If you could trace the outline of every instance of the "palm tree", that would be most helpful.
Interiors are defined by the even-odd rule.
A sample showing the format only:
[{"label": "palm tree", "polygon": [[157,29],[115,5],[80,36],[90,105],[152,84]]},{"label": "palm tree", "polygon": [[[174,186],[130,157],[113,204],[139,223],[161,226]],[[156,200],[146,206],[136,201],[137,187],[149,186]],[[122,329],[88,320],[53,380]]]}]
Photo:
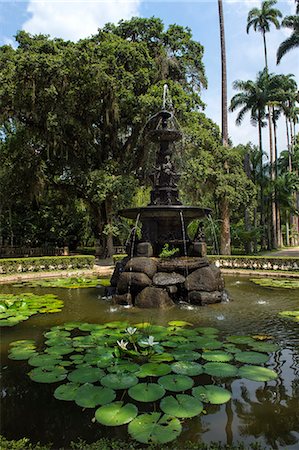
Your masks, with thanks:
[{"label": "palm tree", "polygon": [[257,8],[254,8],[249,11],[247,19],[247,33],[249,33],[250,28],[253,27],[254,31],[258,31],[262,33],[264,46],[265,66],[268,70],[267,50],[266,39],[266,32],[269,32],[271,23],[278,29],[280,28],[278,18],[282,17],[282,13],[277,9],[272,7],[277,3],[277,0],[264,0],[261,5],[261,9]]},{"label": "palm tree", "polygon": [[296,15],[287,16],[283,19],[282,24],[283,27],[289,28],[293,31],[291,35],[281,43],[277,51],[277,64],[279,64],[283,56],[287,53],[294,48],[299,46],[299,2],[297,1],[296,11]]},{"label": "palm tree", "polygon": [[[223,146],[228,147],[228,128],[227,105],[227,84],[226,61],[225,39],[223,7],[222,0],[218,0],[219,23],[220,27],[221,55],[222,77],[222,142]],[[224,196],[221,201],[220,209],[221,211],[221,254],[229,255],[231,252],[230,223],[230,214],[228,198]],[[226,161],[224,164],[224,169],[228,172],[228,166]]]},{"label": "palm tree", "polygon": [[[255,81],[249,80],[245,81],[239,80],[234,81],[233,88],[240,91],[240,92],[231,99],[230,111],[234,111],[238,108],[241,108],[236,119],[236,124],[241,125],[245,115],[250,112],[251,123],[258,126],[258,136],[260,155],[260,171],[262,179],[263,177],[263,156],[262,133],[262,129],[265,125],[266,110],[265,109],[269,98],[268,91],[268,75],[266,67],[263,71],[259,72]],[[262,248],[265,248],[265,231],[264,202],[263,181],[261,182],[260,203],[262,237],[261,244]]]}]

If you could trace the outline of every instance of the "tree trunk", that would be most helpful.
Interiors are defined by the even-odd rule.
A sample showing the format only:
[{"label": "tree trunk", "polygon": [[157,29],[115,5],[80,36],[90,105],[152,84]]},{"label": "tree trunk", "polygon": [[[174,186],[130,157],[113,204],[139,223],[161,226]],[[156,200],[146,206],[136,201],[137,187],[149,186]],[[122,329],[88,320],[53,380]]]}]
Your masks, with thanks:
[{"label": "tree trunk", "polygon": [[[251,179],[250,157],[248,153],[246,153],[244,157],[244,170],[248,178]],[[248,209],[249,208],[245,208],[244,216],[244,220],[245,230],[248,232],[250,232],[252,228],[251,226],[250,215]],[[245,253],[247,254],[251,254],[253,250],[253,242],[248,240],[246,240],[245,245]]]},{"label": "tree trunk", "polygon": [[112,218],[111,201],[110,203],[108,198],[108,201],[106,198],[105,205],[106,213],[106,217],[108,228],[106,247],[106,254],[108,258],[112,257],[114,253],[113,237],[112,228]]},{"label": "tree trunk", "polygon": [[265,225],[264,199],[263,178],[263,157],[262,136],[262,120],[260,112],[259,111],[258,123],[259,145],[260,150],[261,154],[260,167],[261,180],[260,193],[260,225],[262,232],[260,246],[261,244],[261,250],[265,250],[266,246]]},{"label": "tree trunk", "polygon": [[[269,236],[271,236],[269,244],[270,249],[277,248],[277,225],[276,227],[277,222],[276,213],[275,194],[271,188],[271,217],[270,224],[267,226],[270,227],[270,231]],[[272,107],[268,105],[268,116],[269,136],[270,158],[270,162],[271,180],[274,185],[275,179],[275,160],[273,144],[272,125]]]},{"label": "tree trunk", "polygon": [[267,54],[266,39],[266,35],[264,31],[263,30],[263,35],[264,51],[265,63],[265,67],[268,73],[268,65]]},{"label": "tree trunk", "polygon": [[[223,7],[222,0],[218,0],[219,23],[220,29],[221,57],[222,88],[222,142],[223,146],[228,147],[228,133],[227,98],[227,83],[226,60],[225,38],[224,23]],[[231,253],[230,220],[230,211],[229,202],[227,196],[225,196],[220,200],[221,224],[221,254],[228,255],[232,254]],[[226,160],[224,163],[224,170],[228,172],[228,166]]]}]

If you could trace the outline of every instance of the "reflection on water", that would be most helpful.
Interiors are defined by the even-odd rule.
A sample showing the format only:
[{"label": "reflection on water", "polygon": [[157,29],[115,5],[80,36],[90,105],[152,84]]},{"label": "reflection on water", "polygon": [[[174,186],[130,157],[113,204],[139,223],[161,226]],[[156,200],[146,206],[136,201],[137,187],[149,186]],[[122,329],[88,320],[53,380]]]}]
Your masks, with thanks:
[{"label": "reflection on water", "polygon": [[[279,317],[277,313],[284,310],[298,309],[298,291],[278,289],[275,290],[254,285],[246,278],[226,277],[226,286],[230,299],[229,303],[218,304],[207,307],[197,307],[182,302],[176,309],[168,311],[137,310],[111,306],[110,302],[101,298],[103,290],[94,288],[77,290],[57,289],[51,290],[66,302],[62,313],[35,316],[15,327],[2,330],[1,360],[2,364],[2,417],[1,422],[2,432],[8,439],[18,439],[25,436],[42,443],[53,442],[55,448],[62,445],[69,449],[69,442],[80,437],[89,442],[111,435],[117,438],[127,439],[126,426],[109,429],[92,422],[94,410],[83,410],[73,403],[56,400],[53,396],[54,386],[35,383],[25,374],[30,370],[26,361],[12,361],[7,359],[8,346],[11,341],[32,338],[41,343],[44,330],[67,321],[84,321],[98,323],[116,320],[126,320],[132,323],[146,321],[165,325],[170,320],[185,320],[200,326],[214,326],[220,330],[223,335],[236,334],[269,334],[282,347],[271,358],[267,366],[278,372],[279,376],[277,380],[265,383],[260,383],[242,379],[222,384],[233,393],[232,400],[224,406],[212,405],[206,407],[207,414],[187,420],[184,425],[184,430],[179,439],[183,450],[185,440],[208,442],[219,441],[230,444],[239,441],[246,443],[258,442],[268,448],[294,450],[299,448],[299,332],[297,323]],[[10,286],[0,286],[0,292],[13,292],[17,289]],[[34,293],[47,293],[49,289],[35,288]]]}]

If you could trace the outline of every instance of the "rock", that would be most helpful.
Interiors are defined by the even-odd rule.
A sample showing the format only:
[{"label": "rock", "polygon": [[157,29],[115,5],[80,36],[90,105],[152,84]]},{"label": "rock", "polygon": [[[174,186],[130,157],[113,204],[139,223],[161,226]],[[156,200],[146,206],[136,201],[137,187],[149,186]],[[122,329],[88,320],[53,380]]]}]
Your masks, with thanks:
[{"label": "rock", "polygon": [[221,277],[220,269],[213,265],[208,266],[210,267],[203,267],[191,273],[186,279],[185,284],[185,288],[189,291],[206,291],[210,292],[215,291],[222,290],[224,286],[224,283]]},{"label": "rock", "polygon": [[153,255],[153,248],[150,242],[142,242],[137,245],[137,257],[152,257]]},{"label": "rock", "polygon": [[151,258],[143,257],[134,257],[128,261],[125,267],[124,271],[127,272],[131,271],[136,272],[140,272],[147,275],[149,278],[153,278],[153,277],[157,270],[157,264],[155,260]]},{"label": "rock", "polygon": [[174,285],[181,283],[184,283],[185,279],[186,278],[182,275],[174,272],[170,273],[164,272],[159,272],[154,275],[153,280],[153,284],[157,286],[161,286]]},{"label": "rock", "polygon": [[110,280],[110,284],[112,287],[116,287],[121,273],[124,271],[124,268],[127,263],[129,259],[129,257],[126,257],[120,261],[117,261],[115,265],[115,268]]},{"label": "rock", "polygon": [[135,306],[141,308],[152,308],[167,309],[175,305],[169,296],[166,290],[160,288],[152,287],[147,287],[141,291],[137,296],[135,300]]},{"label": "rock", "polygon": [[129,285],[130,287],[130,291],[132,294],[136,294],[146,287],[151,285],[152,281],[147,275],[143,273],[133,272],[123,272],[120,276],[117,285],[117,290],[118,294],[125,294],[129,292]]},{"label": "rock", "polygon": [[171,285],[170,286],[166,286],[166,288],[169,294],[175,294],[179,291],[178,290],[177,286]]},{"label": "rock", "polygon": [[158,265],[157,270],[160,272],[179,272],[183,273],[188,272],[204,267],[209,266],[209,262],[206,258],[196,257],[179,257],[181,258],[161,259],[163,258],[158,259],[157,264]]},{"label": "rock", "polygon": [[189,303],[196,304],[204,306],[204,305],[217,303],[221,302],[222,298],[222,293],[219,291],[210,292],[200,291],[192,291],[188,293],[188,299]]},{"label": "rock", "polygon": [[207,247],[206,242],[196,242],[196,240],[193,244],[193,249],[192,249],[194,257],[195,256],[205,257],[207,254]]},{"label": "rock", "polygon": [[132,295],[129,293],[125,293],[127,294],[117,295],[113,296],[112,300],[112,304],[114,305],[131,306],[132,306]]}]

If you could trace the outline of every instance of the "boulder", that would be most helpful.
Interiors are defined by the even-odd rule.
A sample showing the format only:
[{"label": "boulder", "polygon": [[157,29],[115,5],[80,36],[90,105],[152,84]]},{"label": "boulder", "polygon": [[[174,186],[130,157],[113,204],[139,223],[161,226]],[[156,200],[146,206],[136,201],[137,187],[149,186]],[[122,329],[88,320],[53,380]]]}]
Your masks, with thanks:
[{"label": "boulder", "polygon": [[146,274],[137,272],[121,272],[117,285],[117,290],[118,294],[125,294],[130,291],[133,295],[139,292],[147,286],[151,285],[152,281]]},{"label": "boulder", "polygon": [[166,286],[166,288],[169,294],[175,294],[179,291],[178,290],[177,286],[173,285],[169,285],[171,286]]},{"label": "boulder", "polygon": [[220,269],[213,265],[212,265],[198,269],[187,276],[185,283],[185,288],[189,291],[205,291],[210,292],[215,291],[222,290],[224,286],[224,283],[221,277]]},{"label": "boulder", "polygon": [[153,255],[153,248],[150,242],[142,242],[137,245],[137,257],[152,257]]},{"label": "boulder", "polygon": [[193,271],[202,267],[209,266],[209,262],[206,258],[198,257],[181,257],[175,258],[165,259],[161,258],[157,260],[157,266],[158,264],[157,270],[160,272],[179,272],[184,273]]},{"label": "boulder", "polygon": [[141,291],[137,296],[135,300],[135,306],[141,308],[152,308],[167,309],[175,305],[171,299],[166,290],[160,288],[154,287],[147,287]]},{"label": "boulder", "polygon": [[157,286],[162,286],[175,285],[180,283],[184,283],[185,279],[186,278],[182,275],[174,272],[170,273],[164,272],[158,272],[154,275],[153,280],[153,284]]},{"label": "boulder", "polygon": [[112,299],[112,304],[114,305],[131,306],[133,305],[132,300],[132,295],[129,293],[125,293],[127,294],[118,295],[114,295]]},{"label": "boulder", "polygon": [[124,268],[127,263],[129,259],[129,257],[126,257],[120,261],[117,261],[115,265],[115,268],[110,280],[110,284],[112,287],[116,287],[121,273],[124,271]]},{"label": "boulder", "polygon": [[221,302],[222,298],[222,293],[219,291],[210,292],[200,291],[192,291],[188,293],[188,299],[189,303],[196,304],[204,306],[204,305],[217,303]]},{"label": "boulder", "polygon": [[139,272],[145,274],[150,278],[153,278],[154,275],[157,271],[157,264],[155,260],[151,258],[143,257],[134,257],[128,261],[124,269],[125,272]]}]

